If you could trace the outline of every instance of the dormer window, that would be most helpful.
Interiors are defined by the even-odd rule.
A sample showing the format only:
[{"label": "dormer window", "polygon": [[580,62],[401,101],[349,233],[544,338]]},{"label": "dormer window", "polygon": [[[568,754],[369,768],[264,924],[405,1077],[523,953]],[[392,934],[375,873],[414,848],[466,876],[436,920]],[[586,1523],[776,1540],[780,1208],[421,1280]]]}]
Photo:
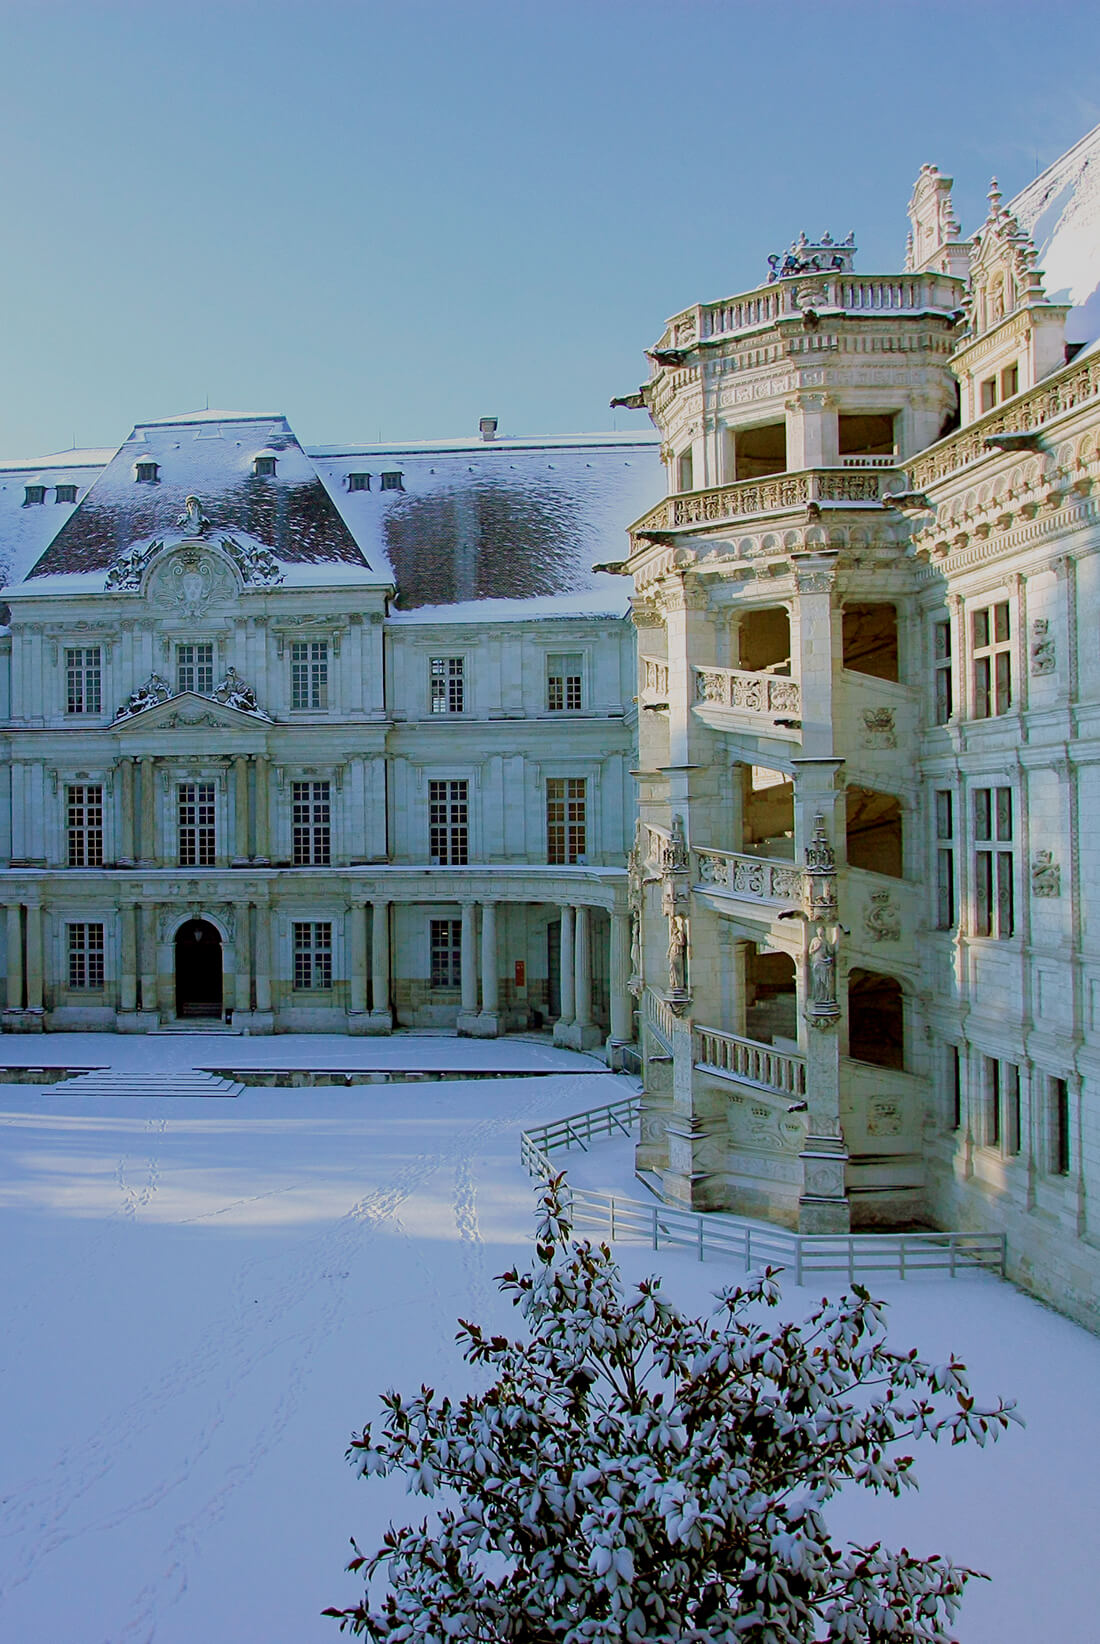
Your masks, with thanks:
[{"label": "dormer window", "polygon": [[57,484],[55,490],[55,503],[75,503],[77,499],[77,486],[73,484]]},{"label": "dormer window", "polygon": [[45,486],[40,484],[30,484],[25,487],[25,495],[24,506],[35,505],[44,503],[45,497]]},{"label": "dormer window", "polygon": [[277,459],[273,453],[260,453],[253,458],[253,473],[255,477],[276,477]]},{"label": "dormer window", "polygon": [[362,472],[354,472],[347,475],[347,487],[349,492],[366,491],[371,490],[371,474]]},{"label": "dormer window", "polygon": [[401,471],[382,471],[381,476],[381,491],[403,491],[403,477]]},{"label": "dormer window", "polygon": [[135,483],[157,483],[159,479],[159,466],[155,461],[142,459],[134,463]]}]

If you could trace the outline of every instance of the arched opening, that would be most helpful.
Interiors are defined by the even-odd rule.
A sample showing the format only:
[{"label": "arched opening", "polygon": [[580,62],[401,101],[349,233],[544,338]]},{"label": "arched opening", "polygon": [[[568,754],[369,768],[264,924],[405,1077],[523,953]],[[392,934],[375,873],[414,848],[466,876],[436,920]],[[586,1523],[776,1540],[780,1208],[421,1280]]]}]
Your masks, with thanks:
[{"label": "arched opening", "polygon": [[796,977],[794,960],[788,954],[778,951],[763,951],[755,944],[745,944],[745,996],[744,1031],[747,1037],[783,1048],[797,1049],[798,1033]]},{"label": "arched opening", "polygon": [[901,803],[894,795],[849,785],[846,792],[846,821],[848,866],[894,877],[903,876],[903,840]]},{"label": "arched opening", "polygon": [[175,938],[175,988],[177,1016],[191,1018],[220,1018],[222,1010],[223,977],[222,972],[222,940],[217,928],[207,920],[193,919],[180,926]]},{"label": "arched opening", "polygon": [[850,970],[848,983],[849,1056],[854,1059],[880,1067],[902,1070],[905,1064],[902,988],[895,978],[859,968]]}]

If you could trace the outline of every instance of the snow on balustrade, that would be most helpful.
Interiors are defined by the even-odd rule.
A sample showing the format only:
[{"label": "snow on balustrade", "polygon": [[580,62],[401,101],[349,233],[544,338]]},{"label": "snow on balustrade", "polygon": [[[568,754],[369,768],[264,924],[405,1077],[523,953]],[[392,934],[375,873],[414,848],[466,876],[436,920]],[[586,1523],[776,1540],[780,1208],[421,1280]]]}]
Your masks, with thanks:
[{"label": "snow on balustrade", "polygon": [[877,503],[887,492],[905,489],[905,477],[890,460],[884,468],[864,466],[806,470],[668,496],[629,528],[633,537],[655,531],[685,528],[752,516],[794,511],[812,503],[834,505]]},{"label": "snow on balustrade", "polygon": [[749,855],[702,849],[694,851],[697,886],[702,889],[724,892],[741,899],[800,905],[805,899],[807,878],[802,870],[787,863]]},{"label": "snow on balustrade", "polygon": [[742,712],[799,717],[801,713],[801,690],[799,681],[763,672],[695,666],[697,703],[723,707]]},{"label": "snow on balustrade", "polygon": [[697,1026],[694,1031],[695,1051],[695,1066],[702,1070],[774,1093],[800,1098],[806,1094],[806,1064],[803,1055],[780,1051],[768,1044],[719,1030]]}]

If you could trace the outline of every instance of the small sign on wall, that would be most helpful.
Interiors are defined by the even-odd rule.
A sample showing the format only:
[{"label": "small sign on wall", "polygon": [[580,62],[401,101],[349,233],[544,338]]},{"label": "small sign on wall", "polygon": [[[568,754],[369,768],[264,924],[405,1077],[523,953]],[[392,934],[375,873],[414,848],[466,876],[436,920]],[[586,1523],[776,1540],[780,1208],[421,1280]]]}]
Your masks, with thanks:
[{"label": "small sign on wall", "polygon": [[514,963],[514,984],[517,989],[525,988],[526,982],[525,974],[526,970],[525,961],[517,959]]}]

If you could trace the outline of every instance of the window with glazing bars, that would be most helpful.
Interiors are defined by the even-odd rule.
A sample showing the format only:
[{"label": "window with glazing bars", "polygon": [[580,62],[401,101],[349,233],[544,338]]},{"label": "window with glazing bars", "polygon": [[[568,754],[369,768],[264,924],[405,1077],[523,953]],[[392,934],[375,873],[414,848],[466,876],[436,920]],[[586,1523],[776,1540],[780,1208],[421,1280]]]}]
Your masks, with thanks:
[{"label": "window with glazing bars", "polygon": [[294,977],[293,985],[295,990],[323,990],[332,986],[332,923],[310,921],[293,923]]},{"label": "window with glazing bars", "polygon": [[328,707],[328,641],[323,641],[292,642],[291,649],[291,706],[295,709],[324,709]]},{"label": "window with glazing bars", "polygon": [[586,778],[548,778],[546,784],[547,838],[547,855],[549,864],[562,865],[575,863],[586,854]]},{"label": "window with glazing bars", "polygon": [[184,643],[176,645],[176,676],[177,690],[205,694],[212,693],[214,685],[214,643]]},{"label": "window with glazing bars", "polygon": [[579,711],[582,706],[582,656],[575,654],[550,655],[547,660],[547,711]]},{"label": "window with glazing bars", "polygon": [[101,652],[98,647],[86,648],[79,647],[65,649],[66,677],[66,711],[70,714],[97,714],[101,712],[102,698],[102,675]]},{"label": "window with glazing bars", "polygon": [[936,929],[943,930],[953,929],[957,918],[955,881],[954,808],[954,793],[950,790],[938,790],[934,793],[936,833]]},{"label": "window with glazing bars", "polygon": [[1014,932],[1014,874],[1012,793],[1009,787],[975,789],[974,795],[975,891],[975,934],[979,936],[1011,937]]},{"label": "window with glazing bars", "polygon": [[70,989],[103,989],[105,976],[104,961],[104,927],[102,923],[70,923],[67,928],[68,936],[68,984]]},{"label": "window with glazing bars", "polygon": [[1068,1080],[1052,1077],[1048,1082],[1049,1128],[1049,1168],[1053,1175],[1069,1175],[1071,1162],[1069,1093]]},{"label": "window with glazing bars", "polygon": [[953,711],[953,694],[951,624],[949,620],[937,620],[933,625],[934,703],[934,721],[937,726],[950,722]]},{"label": "window with glazing bars", "polygon": [[430,984],[432,988],[458,988],[461,984],[461,920],[433,919],[430,923]]},{"label": "window with glazing bars", "polygon": [[430,659],[430,710],[432,714],[454,714],[464,712],[464,657],[434,657]]},{"label": "window with glazing bars", "polygon": [[292,784],[292,797],[293,861],[295,865],[324,865],[330,863],[330,838],[331,828],[330,785],[328,781],[297,781]]},{"label": "window with glazing bars", "polygon": [[1010,612],[1009,601],[1004,601],[972,613],[971,622],[975,717],[984,718],[998,716],[1009,712],[1013,704]]},{"label": "window with glazing bars", "polygon": [[468,784],[466,780],[430,780],[429,785],[429,854],[432,862],[441,865],[465,865],[468,861],[469,825]]},{"label": "window with glazing bars", "polygon": [[103,863],[103,787],[97,784],[68,785],[66,792],[67,813],[68,866],[76,868],[100,867]]},{"label": "window with glazing bars", "polygon": [[215,787],[213,783],[200,782],[179,784],[178,791],[179,866],[213,866],[215,862]]}]

